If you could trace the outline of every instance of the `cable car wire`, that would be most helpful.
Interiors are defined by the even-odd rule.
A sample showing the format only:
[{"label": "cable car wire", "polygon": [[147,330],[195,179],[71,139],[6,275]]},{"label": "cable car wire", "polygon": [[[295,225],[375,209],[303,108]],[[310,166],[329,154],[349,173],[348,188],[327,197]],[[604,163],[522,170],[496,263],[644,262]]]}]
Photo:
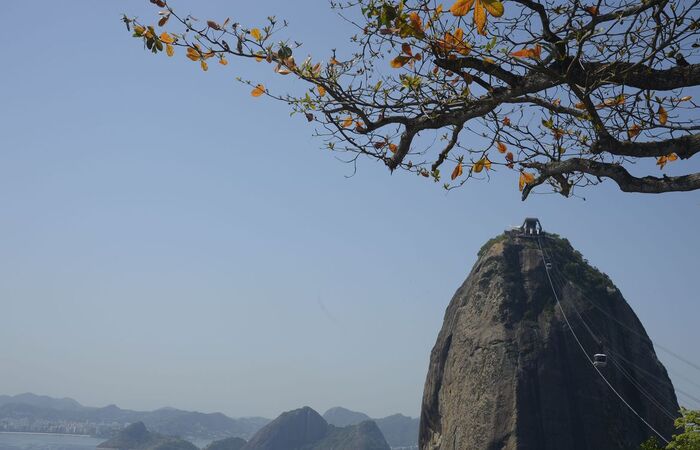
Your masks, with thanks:
[{"label": "cable car wire", "polygon": [[607,385],[616,395],[630,411],[631,411],[651,430],[667,444],[671,442],[667,439],[650,424],[633,408],[611,384],[600,370],[595,364],[584,347],[570,323],[562,306],[552,280],[549,270],[546,266],[546,259],[541,244],[539,235],[537,236],[537,240],[543,262],[545,265],[545,269],[548,281],[558,307],[564,319],[576,342],[586,358],[595,370]]},{"label": "cable car wire", "polygon": [[[576,289],[580,296],[609,318],[637,336],[645,340],[650,338],[641,334],[620,321],[605,310],[600,307],[583,293],[577,285],[566,278],[558,269],[556,265],[550,265],[553,274],[558,282],[560,291],[566,283],[572,286]],[[667,381],[663,380],[633,363],[633,362],[616,352],[612,352],[618,357],[625,360],[627,363],[644,372],[663,384]],[[600,341],[572,302],[572,306],[585,327],[596,342]],[[700,405],[700,399],[674,386],[673,387],[677,394],[678,393],[695,401]],[[544,248],[542,250],[550,262],[554,260],[552,251]],[[696,383],[684,376],[677,375],[695,386],[700,386]],[[662,347],[652,342],[652,346]]]}]

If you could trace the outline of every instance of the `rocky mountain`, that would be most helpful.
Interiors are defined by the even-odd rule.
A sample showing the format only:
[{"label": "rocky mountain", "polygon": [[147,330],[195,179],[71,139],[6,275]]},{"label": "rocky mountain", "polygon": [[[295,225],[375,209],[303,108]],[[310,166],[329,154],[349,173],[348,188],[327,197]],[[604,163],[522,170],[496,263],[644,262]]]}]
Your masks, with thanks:
[{"label": "rocky mountain", "polygon": [[[491,240],[483,247],[469,276],[455,294],[446,311],[442,328],[432,351],[423,397],[419,440],[421,450],[548,449],[635,449],[653,432],[628,408],[606,383],[605,378],[641,417],[664,436],[669,437],[673,428],[672,419],[678,408],[673,386],[642,325],[619,291],[607,276],[592,267],[566,240],[548,233],[538,238],[511,231]],[[607,366],[595,369],[589,359],[596,353],[607,354]],[[566,316],[559,309],[548,278],[548,270]]]},{"label": "rocky mountain", "polygon": [[114,437],[98,445],[97,448],[105,449],[126,450],[198,450],[196,446],[184,440],[155,433],[150,432],[142,422],[136,422],[128,426]]},{"label": "rocky mountain", "polygon": [[209,444],[204,450],[241,450],[246,445],[246,441],[241,438],[234,437],[221,440],[215,441]]},{"label": "rocky mountain", "polygon": [[390,449],[377,425],[371,421],[366,421],[359,424],[346,427],[337,427],[330,425],[315,411],[307,406],[293,411],[285,412],[258,432],[243,448],[243,450],[384,450]]},{"label": "rocky mountain", "polygon": [[340,427],[352,425],[356,425],[364,421],[371,420],[375,422],[382,433],[388,444],[392,447],[408,447],[417,446],[418,440],[419,419],[405,416],[401,414],[397,414],[381,418],[372,419],[364,413],[354,411],[340,407],[334,407],[325,412],[323,417],[329,424]]}]

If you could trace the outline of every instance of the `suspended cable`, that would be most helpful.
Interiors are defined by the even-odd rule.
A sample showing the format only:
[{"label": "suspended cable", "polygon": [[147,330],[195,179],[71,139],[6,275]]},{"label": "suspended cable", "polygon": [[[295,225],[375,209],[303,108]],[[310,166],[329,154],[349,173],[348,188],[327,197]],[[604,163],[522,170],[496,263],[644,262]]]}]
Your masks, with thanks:
[{"label": "suspended cable", "polygon": [[[644,339],[648,339],[648,338],[619,320],[582,293],[578,287],[559,272],[560,277],[574,286],[578,290],[582,297],[603,314],[637,336]],[[688,365],[700,371],[700,364],[695,363],[687,359],[666,347],[663,346],[657,343],[651,343],[656,347]]]},{"label": "suspended cable", "polygon": [[[674,421],[676,417],[667,409],[651,394],[629,373],[615,361],[613,359],[613,362],[618,369],[628,381],[662,413],[670,419]],[[573,301],[570,304],[581,322],[593,339],[600,346],[602,346],[603,340],[592,329],[581,314]],[[542,248],[543,253],[547,256],[547,259],[550,263],[553,259],[550,252]],[[554,278],[555,284],[557,284],[560,290],[562,289],[563,285],[560,280],[556,283],[556,273],[554,273],[555,277]],[[664,397],[664,393],[660,394]]]},{"label": "suspended cable", "polygon": [[558,307],[567,325],[579,347],[588,361],[607,385],[625,405],[631,411],[651,430],[665,442],[668,444],[670,442],[640,415],[622,396],[611,384],[595,364],[586,351],[570,323],[562,306],[552,280],[544,253],[541,244],[539,236],[538,235],[537,241],[545,268],[546,273],[549,284],[556,301]]},{"label": "suspended cable", "polygon": [[[600,307],[583,293],[576,284],[567,279],[558,269],[556,265],[552,265],[552,271],[554,276],[558,278],[559,286],[561,290],[566,282],[575,288],[578,292],[580,296],[608,317],[637,336],[645,340],[650,339],[620,321],[605,310]],[[592,330],[573,303],[571,304],[584,326],[596,342],[601,342]],[[623,359],[629,364],[633,365],[638,369],[653,377],[665,385],[667,381],[661,379],[640,367],[622,355],[613,352],[619,357]],[[674,386],[674,391],[699,403],[700,405],[700,399]],[[547,257],[550,262],[554,260],[552,251],[542,248]],[[699,387],[700,385],[696,383],[684,376],[678,375],[679,377],[684,379],[692,384]]]}]

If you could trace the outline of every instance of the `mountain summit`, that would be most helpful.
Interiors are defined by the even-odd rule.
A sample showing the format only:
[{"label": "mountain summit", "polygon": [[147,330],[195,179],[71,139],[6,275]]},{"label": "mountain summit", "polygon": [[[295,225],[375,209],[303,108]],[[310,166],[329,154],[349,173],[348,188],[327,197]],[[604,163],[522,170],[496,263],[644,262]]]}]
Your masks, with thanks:
[{"label": "mountain summit", "polygon": [[678,406],[673,387],[641,323],[611,280],[588,263],[566,240],[533,227],[507,232],[485,243],[469,276],[455,294],[447,309],[442,327],[432,352],[423,397],[419,439],[421,450],[524,449],[551,450],[635,449],[656,430],[667,439],[671,436]]}]

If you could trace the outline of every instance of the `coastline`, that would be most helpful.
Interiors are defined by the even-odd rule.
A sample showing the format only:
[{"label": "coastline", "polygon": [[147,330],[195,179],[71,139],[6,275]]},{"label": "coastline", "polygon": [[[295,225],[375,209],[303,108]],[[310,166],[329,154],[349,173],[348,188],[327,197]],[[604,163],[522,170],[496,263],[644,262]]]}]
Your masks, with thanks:
[{"label": "coastline", "polygon": [[59,433],[41,432],[7,431],[0,431],[0,434],[11,434],[34,435],[60,436],[84,437],[91,438],[100,439],[94,436],[82,434]]}]

